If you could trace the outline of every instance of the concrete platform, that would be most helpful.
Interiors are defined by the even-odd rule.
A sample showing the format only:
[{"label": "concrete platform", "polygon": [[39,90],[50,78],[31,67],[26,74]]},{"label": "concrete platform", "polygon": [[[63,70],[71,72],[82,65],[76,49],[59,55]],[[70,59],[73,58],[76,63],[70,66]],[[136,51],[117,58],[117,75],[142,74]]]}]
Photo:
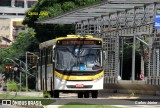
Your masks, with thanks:
[{"label": "concrete platform", "polygon": [[119,80],[117,84],[105,84],[104,86],[104,90],[101,91],[104,92],[109,92],[113,93],[111,92],[116,93],[116,92],[119,93],[131,93],[129,94],[133,93],[136,94],[134,93],[139,94],[147,94],[156,95],[160,95],[160,86],[158,85],[149,85],[144,82],[146,81],[133,81],[135,82],[128,80]]}]

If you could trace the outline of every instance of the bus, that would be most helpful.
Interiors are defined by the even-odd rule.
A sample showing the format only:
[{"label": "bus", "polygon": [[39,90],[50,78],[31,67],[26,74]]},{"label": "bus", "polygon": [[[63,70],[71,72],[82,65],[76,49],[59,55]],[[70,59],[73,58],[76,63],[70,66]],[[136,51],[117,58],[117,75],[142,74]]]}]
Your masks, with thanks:
[{"label": "bus", "polygon": [[50,94],[50,96],[55,98],[59,98],[59,96],[60,92],[67,93],[77,93],[78,98],[89,98],[90,96],[93,98],[97,98],[98,96],[98,91],[103,89],[104,71],[103,67],[102,66],[103,53],[102,48],[102,40],[99,38],[94,38],[93,36],[89,35],[82,36],[78,35],[67,35],[67,37],[62,37],[51,40],[39,44],[40,54],[38,70],[38,90],[43,91],[44,91]]}]

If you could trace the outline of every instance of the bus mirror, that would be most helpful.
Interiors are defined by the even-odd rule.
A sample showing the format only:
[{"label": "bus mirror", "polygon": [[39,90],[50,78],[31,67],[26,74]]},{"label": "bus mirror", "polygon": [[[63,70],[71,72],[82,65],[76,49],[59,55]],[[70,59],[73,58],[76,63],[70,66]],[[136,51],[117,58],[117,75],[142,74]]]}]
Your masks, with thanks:
[{"label": "bus mirror", "polygon": [[103,50],[103,56],[106,61],[107,58],[107,51]]},{"label": "bus mirror", "polygon": [[52,60],[54,63],[55,59],[55,45],[53,45],[52,54]]}]

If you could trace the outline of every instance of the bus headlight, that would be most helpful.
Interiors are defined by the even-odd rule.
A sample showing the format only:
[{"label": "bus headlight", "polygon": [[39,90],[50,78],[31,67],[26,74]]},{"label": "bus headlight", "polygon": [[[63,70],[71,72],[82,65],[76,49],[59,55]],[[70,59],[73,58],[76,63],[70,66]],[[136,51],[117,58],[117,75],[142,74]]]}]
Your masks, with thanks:
[{"label": "bus headlight", "polygon": [[55,75],[55,78],[61,81],[62,81],[62,78],[58,77],[60,76]]},{"label": "bus headlight", "polygon": [[102,75],[95,80],[96,82],[103,78],[103,75]]},{"label": "bus headlight", "polygon": [[55,78],[60,81],[63,82],[67,81],[63,79],[56,75],[55,74]]}]

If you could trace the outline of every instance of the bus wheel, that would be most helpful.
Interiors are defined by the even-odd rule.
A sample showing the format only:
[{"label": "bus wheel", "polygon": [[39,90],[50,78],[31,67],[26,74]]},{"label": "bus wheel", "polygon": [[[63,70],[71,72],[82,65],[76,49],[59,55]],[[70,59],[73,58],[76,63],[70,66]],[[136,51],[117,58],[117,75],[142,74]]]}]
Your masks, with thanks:
[{"label": "bus wheel", "polygon": [[84,98],[89,98],[89,92],[85,92],[84,94]]},{"label": "bus wheel", "polygon": [[94,90],[96,91],[91,91],[92,98],[97,98],[98,96],[98,90]]},{"label": "bus wheel", "polygon": [[59,98],[59,91],[55,90],[53,94],[54,94],[54,98]]},{"label": "bus wheel", "polygon": [[83,92],[78,92],[78,98],[83,98]]}]

